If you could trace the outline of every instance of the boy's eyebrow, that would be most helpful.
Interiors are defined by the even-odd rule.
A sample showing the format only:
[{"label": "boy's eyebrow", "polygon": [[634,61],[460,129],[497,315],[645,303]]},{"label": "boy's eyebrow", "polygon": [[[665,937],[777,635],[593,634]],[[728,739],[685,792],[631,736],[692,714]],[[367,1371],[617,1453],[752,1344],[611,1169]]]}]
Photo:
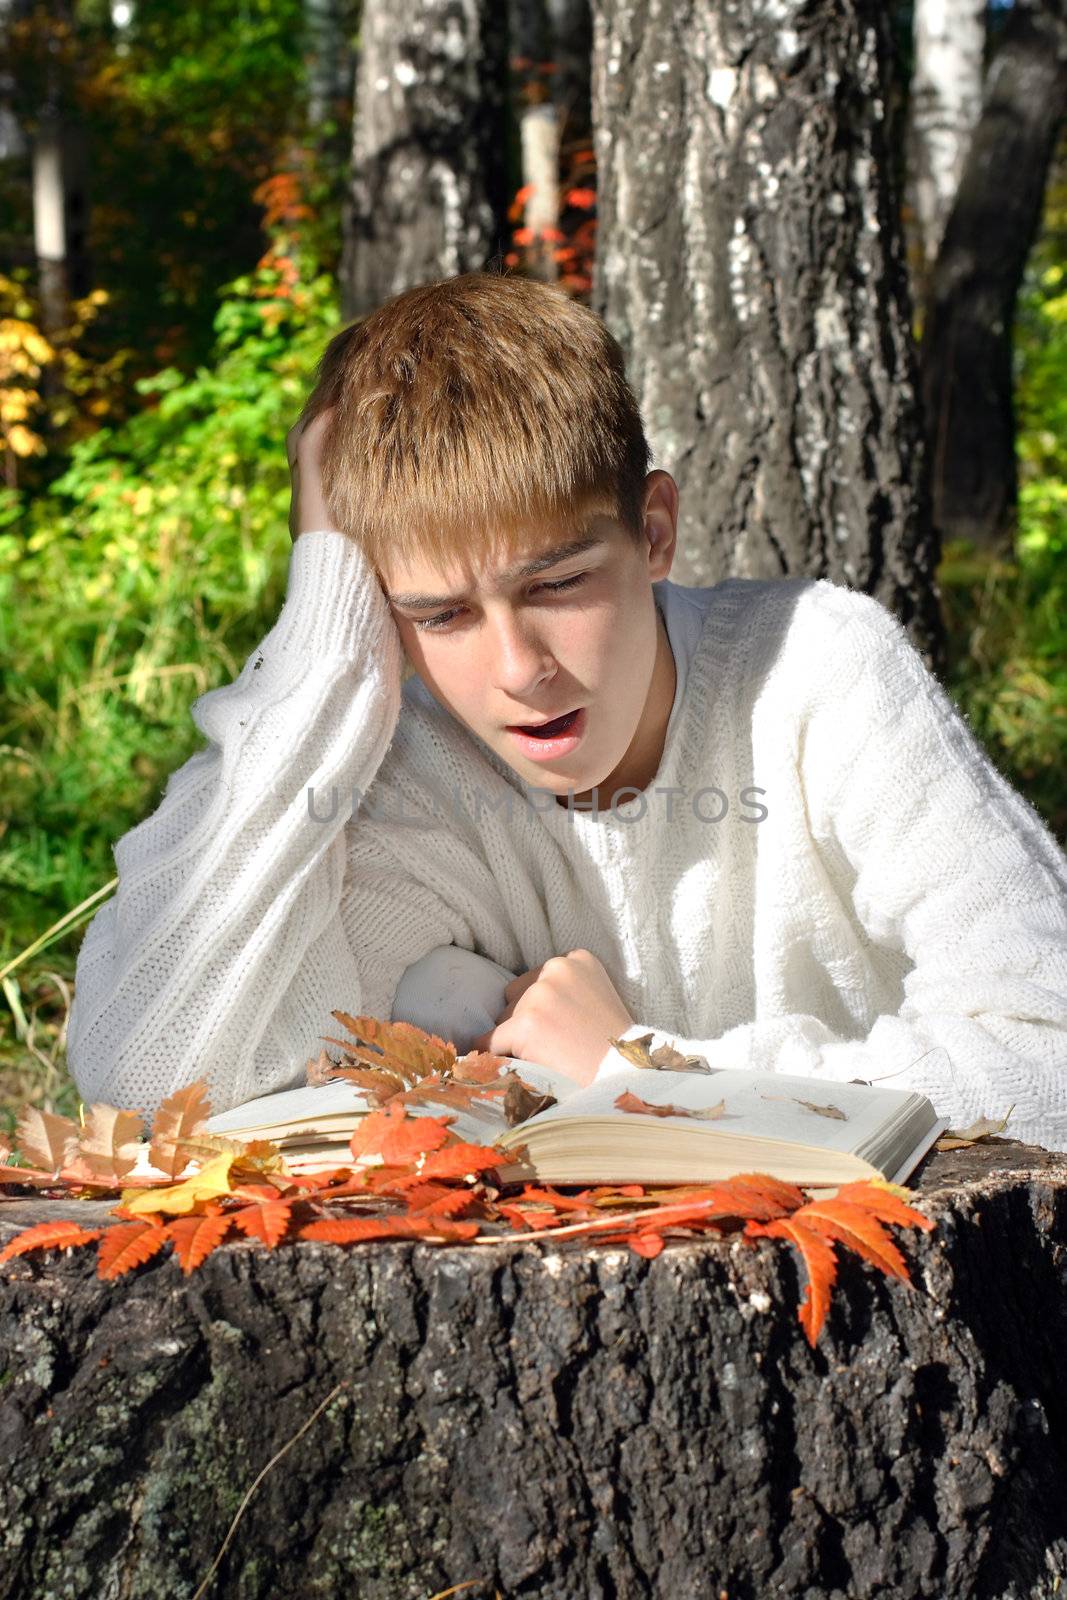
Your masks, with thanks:
[{"label": "boy's eyebrow", "polygon": [[[500,575],[500,583],[507,583],[519,578],[528,577],[571,558],[608,544],[608,539],[597,535],[586,535],[566,542],[530,560],[505,569]],[[391,605],[418,610],[452,606],[468,598],[465,594],[445,596],[411,593],[387,594]]]}]

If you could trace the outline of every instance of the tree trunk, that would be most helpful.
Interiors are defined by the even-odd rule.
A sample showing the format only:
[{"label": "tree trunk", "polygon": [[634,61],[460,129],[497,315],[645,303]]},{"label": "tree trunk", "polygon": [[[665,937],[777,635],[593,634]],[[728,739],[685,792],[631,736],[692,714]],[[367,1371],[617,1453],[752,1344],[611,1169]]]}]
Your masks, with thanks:
[{"label": "tree trunk", "polygon": [[899,616],[930,668],[941,671],[945,645],[934,576],[939,556],[924,497],[915,363],[898,199],[894,189],[887,110],[890,76],[886,12],[878,0],[741,0],[728,7],[705,0],[682,11],[669,0],[598,0],[594,7],[594,115],[598,173],[598,249],[592,302],[622,343],[656,457],[680,485],[679,552],[671,577],[702,585],[727,577],[823,576],[874,595]]},{"label": "tree trunk", "polygon": [[592,140],[591,72],[592,62],[592,19],[589,0],[546,0],[553,41],[553,58],[557,66],[553,78],[553,95],[559,110],[561,147],[564,152],[578,150]]},{"label": "tree trunk", "polygon": [[[802,1289],[792,1248],[779,1241],[673,1240],[651,1261],[621,1247],[504,1240],[466,1247],[377,1242],[354,1246],[225,1244],[187,1277],[168,1256],[109,1283],[96,1277],[94,1248],[18,1258],[0,1267],[0,1597],[121,1595],[130,1600],[191,1600],[229,1539],[205,1595],[257,1600],[355,1595],[361,1600],[421,1600],[469,1580],[472,1600],[734,1599],[823,1600],[1051,1600],[1067,1570],[1067,1407],[1061,1357],[1067,1342],[1067,1158],[999,1140],[929,1158],[915,1186],[936,1230],[897,1234],[912,1281],[892,1280],[846,1250],[819,1344],[810,1349],[795,1317]],[[105,1223],[108,1204],[8,1201],[0,1206],[0,1240],[43,1216]]]},{"label": "tree trunk", "polygon": [[932,281],[928,316],[922,339],[922,394],[931,469],[934,520],[941,540],[968,540],[989,551],[1010,551],[1016,527],[1017,479],[1013,398],[1012,327],[1016,297],[1040,217],[1047,174],[1067,101],[1067,6],[1063,0],[1040,4],[1016,0],[987,77],[981,116],[974,131]]},{"label": "tree trunk", "polygon": [[558,230],[560,203],[560,119],[551,81],[554,51],[545,0],[510,0],[510,57],[520,133],[523,187],[528,191],[522,224],[532,235],[526,259],[526,271],[543,281],[554,282],[559,277],[553,236]]},{"label": "tree trunk", "polygon": [[915,239],[913,297],[917,306],[925,306],[930,275],[937,258],[948,216],[954,201],[968,145],[981,110],[986,0],[914,0],[913,15],[914,62],[910,89],[907,144],[910,194]]},{"label": "tree trunk", "polygon": [[482,268],[505,251],[508,242],[506,149],[507,7],[490,0],[369,0],[363,10],[357,83],[351,184],[341,271],[343,315],[348,320],[368,312],[390,296],[433,279]]},{"label": "tree trunk", "polygon": [[29,142],[23,125],[22,108],[19,103],[17,74],[13,67],[10,50],[11,29],[28,15],[29,0],[0,0],[0,162],[20,161],[26,157],[29,149]]},{"label": "tree trunk", "polygon": [[319,136],[326,123],[336,115],[339,104],[347,100],[353,65],[352,54],[345,31],[345,0],[303,0],[305,43],[307,58],[307,126],[312,136]]}]

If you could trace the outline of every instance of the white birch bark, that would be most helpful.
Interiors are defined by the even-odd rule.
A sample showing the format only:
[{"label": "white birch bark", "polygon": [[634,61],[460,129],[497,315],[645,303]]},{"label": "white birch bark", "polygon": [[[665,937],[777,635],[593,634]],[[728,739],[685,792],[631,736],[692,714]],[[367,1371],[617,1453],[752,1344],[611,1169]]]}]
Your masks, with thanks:
[{"label": "white birch bark", "polygon": [[915,57],[910,99],[908,155],[918,274],[923,284],[936,259],[972,135],[981,110],[985,29],[985,0],[914,0],[913,30]]}]

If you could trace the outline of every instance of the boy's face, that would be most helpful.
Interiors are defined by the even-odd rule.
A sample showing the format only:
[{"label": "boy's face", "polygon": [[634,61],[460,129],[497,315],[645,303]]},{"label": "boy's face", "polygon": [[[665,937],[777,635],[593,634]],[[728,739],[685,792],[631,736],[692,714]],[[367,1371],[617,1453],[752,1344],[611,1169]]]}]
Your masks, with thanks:
[{"label": "boy's face", "polygon": [[[676,685],[674,662],[650,585],[668,575],[675,552],[678,492],[672,476],[657,470],[646,478],[643,542],[639,548],[611,515],[595,514],[584,523],[533,530],[515,562],[479,563],[473,558],[444,573],[422,561],[380,573],[407,658],[433,697],[529,783],[591,805],[595,785],[599,810],[609,809],[614,791],[624,788],[644,789],[657,773]],[[510,732],[511,725],[543,722],[582,707],[573,748],[528,742]],[[525,577],[511,570],[583,536],[599,542]],[[580,581],[562,590],[548,587],[574,578]]]}]

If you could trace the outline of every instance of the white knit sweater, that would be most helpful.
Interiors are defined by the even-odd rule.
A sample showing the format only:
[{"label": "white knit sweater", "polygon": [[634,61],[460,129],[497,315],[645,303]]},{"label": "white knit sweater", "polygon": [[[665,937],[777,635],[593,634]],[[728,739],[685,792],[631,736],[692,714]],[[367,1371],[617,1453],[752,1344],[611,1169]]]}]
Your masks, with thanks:
[{"label": "white knit sweater", "polygon": [[[325,529],[296,539],[281,616],[233,682],[200,696],[191,714],[209,743],[172,774],[158,808],[114,846],[120,886],[92,920],[79,953],[67,1058],[81,1097],[152,1113],[164,1096],[203,1074],[215,1111],[299,1082],[326,1035],[345,1036],[332,1010],[433,1022],[429,975],[442,945],[498,986],[556,954],[584,946],[600,958],[641,1033],[726,1066],[874,1080],[925,1093],[954,1127],[1013,1108],[1007,1134],[1067,1151],[1067,858],[1037,813],[995,769],[893,615],[875,599],[822,580],[727,580],[702,590],[655,583],[679,675],[659,772],[641,795],[602,796],[599,813],[559,806],[440,706],[416,676],[402,685],[403,649],[382,590],[357,545]],[[469,1037],[496,1019],[493,1001],[473,1008]]]}]

